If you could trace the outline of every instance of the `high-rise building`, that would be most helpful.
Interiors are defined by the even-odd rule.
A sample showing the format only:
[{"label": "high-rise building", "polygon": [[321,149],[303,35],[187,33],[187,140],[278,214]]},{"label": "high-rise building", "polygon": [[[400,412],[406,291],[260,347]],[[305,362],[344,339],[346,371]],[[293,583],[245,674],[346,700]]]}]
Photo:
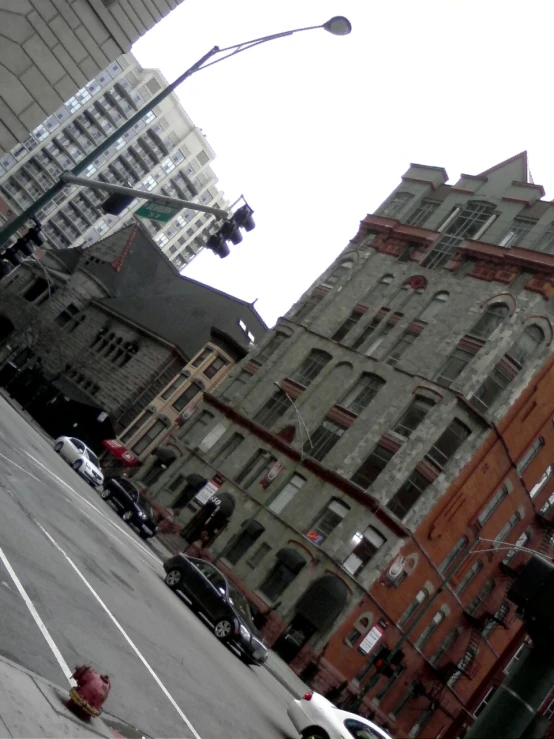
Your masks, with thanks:
[{"label": "high-rise building", "polygon": [[1,23],[0,28],[0,63],[2,67],[2,89],[0,93],[0,154],[9,151],[21,141],[26,141],[30,132],[57,110],[81,88],[111,62],[129,51],[135,42],[183,0],[174,0],[84,0],[26,0],[19,2],[0,0]]},{"label": "high-rise building", "polygon": [[[332,688],[341,700],[374,717],[394,735],[456,737],[486,697],[501,655],[505,666],[522,641],[522,627],[506,597],[506,586],[522,553],[510,546],[553,547],[554,474],[546,448],[552,448],[552,409],[547,406],[550,388],[537,379],[552,357],[554,273],[554,206],[529,179],[525,152],[487,170],[448,185],[444,169],[413,164],[376,214],[365,217],[355,238],[253,353],[244,359],[213,394],[206,393],[201,411],[207,420],[201,430],[194,418],[172,435],[183,454],[149,490],[168,508],[182,492],[171,485],[180,474],[217,480],[217,501],[226,497],[227,524],[202,556],[214,558],[266,616],[265,633],[276,652],[322,692]],[[189,540],[206,528],[205,499],[192,493],[181,518]],[[400,644],[400,660],[383,674],[380,659]]]},{"label": "high-rise building", "polygon": [[[0,158],[0,191],[4,199],[4,206],[0,208],[0,221],[4,222],[29,206],[51,186],[64,171],[72,168],[141,108],[167,84],[159,71],[142,69],[134,57],[128,54],[112,62],[36,128],[27,139]],[[191,120],[174,94],[169,96],[91,164],[82,175],[95,179],[160,193],[168,196],[224,208],[229,207],[222,193],[216,187],[217,179],[210,165],[216,156],[202,132]],[[106,215],[99,207],[108,194],[70,184],[38,214],[49,243],[58,248],[91,244],[119,229],[131,219],[142,202],[136,201],[118,216]],[[205,243],[209,227],[217,219],[207,214],[185,209],[164,226],[154,221],[146,221],[147,226],[161,249],[178,269],[191,261]]]}]

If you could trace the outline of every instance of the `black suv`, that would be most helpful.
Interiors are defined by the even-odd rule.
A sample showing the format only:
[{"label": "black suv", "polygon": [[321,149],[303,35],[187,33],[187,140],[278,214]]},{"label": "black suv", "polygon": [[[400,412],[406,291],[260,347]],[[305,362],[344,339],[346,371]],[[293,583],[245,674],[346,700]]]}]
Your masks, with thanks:
[{"label": "black suv", "polygon": [[253,624],[253,617],[249,603],[244,597],[224,576],[217,568],[207,562],[180,553],[166,560],[163,565],[166,572],[165,582],[171,589],[180,591],[191,604],[192,609],[197,612],[202,612],[212,623],[215,636],[221,641],[229,644],[239,651],[242,660],[249,665],[263,665],[268,659],[268,649]]},{"label": "black suv", "polygon": [[158,527],[154,519],[154,513],[150,504],[135,485],[125,478],[121,477],[115,477],[105,481],[101,496],[103,500],[112,502],[124,521],[137,528],[141,537],[145,539],[151,538],[156,535]]}]

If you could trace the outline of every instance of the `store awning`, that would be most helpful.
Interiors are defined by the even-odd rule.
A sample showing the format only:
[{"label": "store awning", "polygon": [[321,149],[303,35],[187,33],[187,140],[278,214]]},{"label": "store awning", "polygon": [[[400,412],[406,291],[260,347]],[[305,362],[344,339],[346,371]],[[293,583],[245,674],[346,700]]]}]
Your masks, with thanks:
[{"label": "store awning", "polygon": [[226,518],[230,518],[234,512],[235,506],[235,500],[231,494],[227,493],[216,493],[214,497],[215,497],[219,500],[218,513],[222,515]]},{"label": "store awning", "polygon": [[281,548],[276,555],[277,560],[283,563],[289,570],[295,574],[298,574],[305,565],[307,561],[297,552],[290,548]]},{"label": "store awning", "polygon": [[200,490],[208,481],[207,479],[195,473],[192,473],[188,475],[187,474],[186,479],[187,483],[196,490]]},{"label": "store awning", "polygon": [[134,453],[127,449],[124,444],[117,439],[108,439],[102,441],[102,445],[115,457],[123,461],[127,466],[132,467],[138,465],[138,459],[134,454]]},{"label": "store awning", "polygon": [[177,454],[174,450],[170,448],[165,446],[161,446],[153,451],[153,455],[157,457],[164,465],[169,465],[177,458]]},{"label": "store awning", "polygon": [[340,580],[332,575],[325,575],[317,580],[306,590],[297,603],[296,608],[297,612],[302,615],[316,627],[322,631],[333,623],[344,607],[348,598],[348,591],[346,585]]},{"label": "store awning", "polygon": [[242,528],[243,532],[245,532],[253,536],[257,537],[261,535],[265,530],[264,526],[255,520],[248,520],[243,523]]}]

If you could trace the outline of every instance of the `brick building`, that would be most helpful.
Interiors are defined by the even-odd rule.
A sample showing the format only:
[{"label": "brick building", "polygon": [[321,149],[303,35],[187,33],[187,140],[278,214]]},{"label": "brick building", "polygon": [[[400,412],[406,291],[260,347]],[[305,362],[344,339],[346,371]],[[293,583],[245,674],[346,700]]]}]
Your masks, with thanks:
[{"label": "brick building", "polygon": [[30,132],[52,114],[101,70],[121,55],[128,52],[136,41],[183,0],[78,0],[0,0],[0,59],[3,85],[0,97],[0,152],[6,152],[27,139]]},{"label": "brick building", "polygon": [[[65,396],[72,402],[91,409],[88,414],[105,412],[116,431],[127,426],[214,336],[221,337],[226,348],[236,345],[235,358],[264,336],[267,329],[253,306],[181,275],[159,250],[145,229],[133,224],[85,250],[73,249],[47,251],[40,262],[29,260],[10,273],[0,284],[0,361],[7,373],[0,382],[9,382],[13,391],[17,385],[11,375],[38,371],[50,389],[36,402],[42,410],[54,390],[59,404]],[[36,377],[30,375],[20,390],[24,402],[30,402],[27,390],[36,390]],[[95,425],[102,439],[112,437]]]},{"label": "brick building", "polygon": [[[320,689],[342,686],[344,694],[361,694],[365,712],[372,712],[397,735],[440,736],[483,699],[487,674],[503,649],[507,663],[522,640],[498,579],[511,577],[520,556],[503,551],[475,555],[466,553],[478,536],[514,543],[530,527],[542,525],[524,485],[532,486],[545,456],[533,458],[533,441],[551,422],[544,407],[530,419],[524,435],[507,414],[552,354],[551,297],[554,289],[554,204],[543,200],[544,189],[528,181],[527,158],[524,152],[478,175],[463,175],[451,186],[443,169],[413,164],[376,214],[365,217],[355,238],[256,350],[239,364],[215,393],[206,395],[199,414],[172,435],[183,455],[150,489],[164,505],[172,505],[176,477],[191,475],[218,482],[218,500],[226,496],[228,520],[203,556],[215,557],[266,615],[265,633],[279,655]],[[392,646],[403,638],[404,662],[382,697],[383,677],[375,679],[374,660],[383,644]],[[203,517],[204,496],[194,497],[180,517],[187,529]],[[509,560],[502,575],[496,574],[502,558]],[[546,547],[541,530],[534,538]]]}]

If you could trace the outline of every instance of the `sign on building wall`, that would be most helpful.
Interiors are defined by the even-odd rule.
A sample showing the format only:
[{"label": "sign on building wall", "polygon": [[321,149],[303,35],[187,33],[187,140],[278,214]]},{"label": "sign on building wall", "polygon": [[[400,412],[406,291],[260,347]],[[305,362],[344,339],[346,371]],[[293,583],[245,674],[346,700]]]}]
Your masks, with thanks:
[{"label": "sign on building wall", "polygon": [[216,494],[225,480],[220,475],[216,475],[200,489],[194,499],[196,503],[203,506]]},{"label": "sign on building wall", "polygon": [[379,626],[374,626],[367,634],[362,641],[359,646],[358,650],[364,654],[367,654],[372,651],[383,635],[383,629]]}]

